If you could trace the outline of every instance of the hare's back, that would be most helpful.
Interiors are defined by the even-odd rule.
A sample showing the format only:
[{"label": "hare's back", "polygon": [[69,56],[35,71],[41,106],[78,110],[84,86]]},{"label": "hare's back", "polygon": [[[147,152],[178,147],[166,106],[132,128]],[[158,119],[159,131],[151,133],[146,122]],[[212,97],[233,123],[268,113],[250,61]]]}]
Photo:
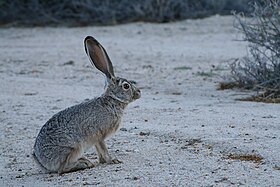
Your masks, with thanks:
[{"label": "hare's back", "polygon": [[73,144],[77,144],[87,138],[86,136],[92,136],[98,131],[115,121],[116,115],[114,111],[108,109],[108,107],[101,98],[97,98],[71,107],[59,112],[47,121],[41,129],[36,140],[35,144],[50,144],[58,146],[66,146],[73,147]]},{"label": "hare's back", "polygon": [[80,124],[89,119],[91,114],[94,107],[95,106],[90,106],[85,103],[81,103],[81,104],[73,106],[57,113],[44,124],[40,131],[36,140],[37,141],[35,142],[40,141],[43,143],[48,143],[56,145],[69,146],[73,143],[77,142],[81,137],[81,131]]}]

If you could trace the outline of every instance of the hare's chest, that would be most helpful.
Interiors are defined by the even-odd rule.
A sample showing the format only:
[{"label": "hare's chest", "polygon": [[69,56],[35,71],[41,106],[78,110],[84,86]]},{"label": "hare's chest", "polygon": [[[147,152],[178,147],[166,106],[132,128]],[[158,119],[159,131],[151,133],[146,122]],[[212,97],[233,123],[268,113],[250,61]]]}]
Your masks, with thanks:
[{"label": "hare's chest", "polygon": [[121,118],[120,117],[118,118],[109,125],[104,135],[104,137],[106,137],[116,132],[120,126],[121,122]]},{"label": "hare's chest", "polygon": [[120,126],[121,122],[121,118],[117,118],[119,119],[116,121],[115,125],[113,125],[113,127],[112,131],[115,132],[117,131]]},{"label": "hare's chest", "polygon": [[109,127],[108,127],[112,133],[116,132],[120,125],[122,120],[121,121],[123,113],[118,110],[114,109],[116,110],[112,110],[115,111],[111,113],[111,118],[109,123],[110,123]]},{"label": "hare's chest", "polygon": [[103,120],[101,120],[99,125],[98,125],[101,132],[103,138],[105,138],[114,133],[117,131],[121,123],[121,121],[123,114],[122,110],[115,105],[109,105],[108,103],[107,107],[103,108],[104,110],[103,112],[104,116]]}]

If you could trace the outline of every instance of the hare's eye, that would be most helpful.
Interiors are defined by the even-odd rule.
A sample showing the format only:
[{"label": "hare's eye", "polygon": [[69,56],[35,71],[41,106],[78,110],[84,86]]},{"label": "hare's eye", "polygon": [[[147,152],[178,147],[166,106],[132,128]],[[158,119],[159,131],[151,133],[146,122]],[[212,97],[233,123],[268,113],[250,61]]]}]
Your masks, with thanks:
[{"label": "hare's eye", "polygon": [[124,90],[128,90],[130,87],[131,86],[127,83],[123,83],[122,87],[123,87]]}]

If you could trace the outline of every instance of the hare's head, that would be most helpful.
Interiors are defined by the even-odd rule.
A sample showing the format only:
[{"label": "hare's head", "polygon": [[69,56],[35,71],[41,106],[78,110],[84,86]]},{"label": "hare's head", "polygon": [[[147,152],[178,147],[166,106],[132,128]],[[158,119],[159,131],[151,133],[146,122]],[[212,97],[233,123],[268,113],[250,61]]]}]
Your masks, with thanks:
[{"label": "hare's head", "polygon": [[135,100],[140,98],[141,96],[140,90],[134,86],[131,82],[123,78],[115,77],[113,67],[111,62],[107,53],[100,43],[94,38],[91,36],[87,36],[84,41],[85,46],[85,50],[92,64],[99,70],[103,73],[105,74],[107,82],[107,88],[105,94],[123,103],[127,104]]}]

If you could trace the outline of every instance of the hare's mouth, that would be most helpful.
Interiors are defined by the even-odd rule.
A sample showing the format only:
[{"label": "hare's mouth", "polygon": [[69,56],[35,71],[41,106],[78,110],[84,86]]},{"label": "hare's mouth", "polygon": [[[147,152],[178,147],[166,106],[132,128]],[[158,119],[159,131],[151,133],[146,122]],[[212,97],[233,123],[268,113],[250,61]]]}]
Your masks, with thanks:
[{"label": "hare's mouth", "polygon": [[141,93],[140,90],[137,90],[134,94],[133,99],[135,100],[140,98],[141,97]]}]

